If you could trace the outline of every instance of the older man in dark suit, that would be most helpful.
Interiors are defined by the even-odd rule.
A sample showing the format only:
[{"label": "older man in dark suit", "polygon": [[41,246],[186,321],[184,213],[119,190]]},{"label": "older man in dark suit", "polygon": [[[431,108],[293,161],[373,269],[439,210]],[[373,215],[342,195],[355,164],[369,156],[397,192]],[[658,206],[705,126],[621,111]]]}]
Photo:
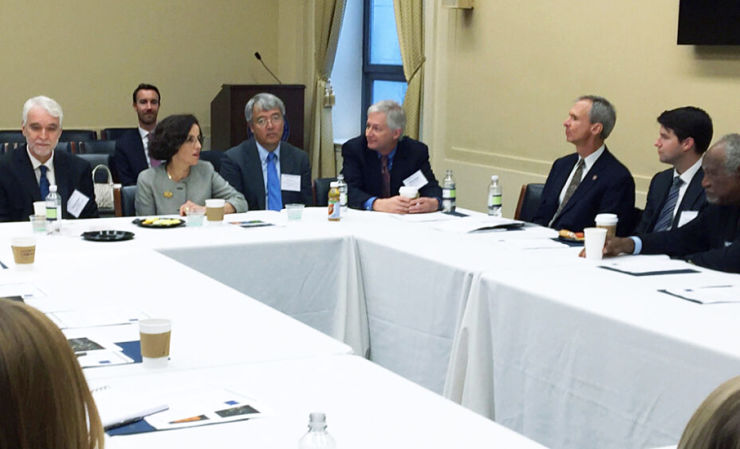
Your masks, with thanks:
[{"label": "older man in dark suit", "polygon": [[604,255],[615,256],[623,253],[634,254],[666,254],[672,257],[681,258],[700,266],[727,272],[740,273],[740,134],[725,135],[706,152],[702,162],[704,173],[702,182],[709,205],[701,212],[697,218],[686,225],[677,229],[622,238],[609,239],[604,249]]},{"label": "older man in dark suit", "polygon": [[[405,113],[398,103],[385,99],[373,105],[368,109],[365,135],[354,138],[346,142],[342,147],[343,165],[343,174],[348,186],[348,205],[353,208],[395,213],[419,213],[436,211],[440,208],[442,192],[430,166],[427,146],[421,142],[403,136],[405,121]],[[419,198],[411,199],[399,195],[399,190],[402,185],[417,187],[419,194]]]},{"label": "older man in dark suit", "polygon": [[558,159],[554,162],[543,190],[541,203],[533,220],[536,223],[558,229],[566,229],[577,232],[594,225],[595,216],[600,213],[610,213],[618,215],[617,235],[626,235],[633,227],[635,186],[634,181],[628,169],[615,158],[606,146],[604,142],[611,132],[616,122],[616,112],[610,102],[602,97],[589,95],[580,97],[569,112],[569,117],[564,123],[566,139],[576,147],[576,153]]},{"label": "older man in dark suit", "polygon": [[112,167],[117,176],[120,183],[124,185],[136,185],[137,179],[140,172],[150,167],[159,165],[161,162],[149,156],[147,148],[148,141],[156,126],[161,99],[158,88],[150,84],[141,84],[133,91],[133,106],[138,116],[138,129],[125,132],[116,142],[116,146],[112,159]]},{"label": "older man in dark suit", "polygon": [[285,204],[293,203],[312,204],[311,171],[307,153],[287,142],[281,141],[284,129],[285,105],[279,98],[269,93],[260,93],[251,98],[245,107],[245,117],[253,137],[226,151],[221,163],[220,173],[233,187],[244,195],[247,200],[250,210],[281,210]]},{"label": "older man in dark suit", "polygon": [[99,216],[95,200],[90,163],[64,151],[54,151],[62,131],[63,112],[61,106],[51,98],[40,96],[30,99],[24,104],[22,128],[27,144],[14,149],[0,159],[0,221],[24,221],[34,214],[33,202],[43,200],[49,192],[51,185],[56,185],[62,201],[62,218],[93,218]]},{"label": "older man in dark suit", "polygon": [[698,213],[706,206],[706,198],[701,184],[703,177],[702,156],[710,144],[713,132],[712,120],[706,112],[696,107],[688,106],[662,112],[657,119],[660,125],[659,136],[655,144],[661,162],[672,164],[673,168],[657,173],[651,181],[645,209],[640,222],[634,230],[636,234],[662,231],[682,226],[697,217]]}]

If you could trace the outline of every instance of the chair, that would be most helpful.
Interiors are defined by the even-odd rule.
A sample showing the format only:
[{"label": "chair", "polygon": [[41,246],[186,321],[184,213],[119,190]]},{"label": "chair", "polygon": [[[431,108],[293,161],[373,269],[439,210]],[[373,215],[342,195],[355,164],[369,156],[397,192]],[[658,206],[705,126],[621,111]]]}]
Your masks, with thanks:
[{"label": "chair", "polygon": [[328,206],[328,193],[330,189],[330,183],[336,181],[338,178],[316,178],[313,183],[313,201],[315,206],[321,206],[325,207]]},{"label": "chair", "polygon": [[[110,169],[110,155],[106,154],[92,153],[84,153],[82,154],[77,154],[77,156],[89,162],[93,170],[99,165],[103,165]],[[98,170],[95,174],[94,182],[100,183],[104,183],[108,182],[107,176],[106,172],[102,170]]]},{"label": "chair", "polygon": [[524,184],[521,189],[514,217],[514,219],[528,222],[532,221],[539,207],[544,187],[544,183],[532,183],[528,184]]},{"label": "chair", "polygon": [[114,208],[116,216],[136,216],[135,205],[135,200],[137,187],[136,185],[117,187],[121,185],[117,185],[114,189]]},{"label": "chair", "polygon": [[103,154],[112,155],[115,150],[115,140],[96,140],[94,141],[82,141],[79,148],[78,153],[99,154]]},{"label": "chair", "polygon": [[25,137],[20,130],[0,130],[0,143],[26,143]]},{"label": "chair", "polygon": [[71,142],[65,142],[59,141],[55,147],[55,151],[63,151],[69,153],[73,153],[72,148]]},{"label": "chair", "polygon": [[83,143],[84,142],[93,140],[97,140],[97,133],[93,130],[74,130],[76,129],[67,130],[63,129],[60,137],[59,142],[66,142],[70,143],[70,151],[75,154],[83,152],[81,148]]},{"label": "chair", "polygon": [[101,140],[117,140],[125,133],[132,130],[137,130],[137,128],[106,128],[101,131]]},{"label": "chair", "polygon": [[207,151],[201,151],[200,155],[200,159],[206,161],[210,162],[214,167],[214,169],[218,172],[220,171],[222,158],[225,156],[223,151],[213,150]]}]

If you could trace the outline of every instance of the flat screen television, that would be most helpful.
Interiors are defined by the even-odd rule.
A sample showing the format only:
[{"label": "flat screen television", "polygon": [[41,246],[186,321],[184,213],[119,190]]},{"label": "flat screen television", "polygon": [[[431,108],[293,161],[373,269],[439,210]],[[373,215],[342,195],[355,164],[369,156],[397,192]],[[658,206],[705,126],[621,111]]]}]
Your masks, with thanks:
[{"label": "flat screen television", "polygon": [[680,0],[677,44],[682,45],[740,45],[740,0]]}]

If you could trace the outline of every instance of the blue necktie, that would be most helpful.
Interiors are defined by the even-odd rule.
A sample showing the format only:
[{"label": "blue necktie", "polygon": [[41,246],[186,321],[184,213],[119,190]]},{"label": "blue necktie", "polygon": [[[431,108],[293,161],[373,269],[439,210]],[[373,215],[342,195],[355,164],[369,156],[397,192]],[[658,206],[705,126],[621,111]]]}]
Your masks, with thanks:
[{"label": "blue necktie", "polygon": [[275,162],[276,157],[274,153],[270,152],[267,157],[267,183],[268,209],[279,211],[282,209],[282,201],[279,177]]},{"label": "blue necktie", "polygon": [[40,171],[40,180],[39,184],[40,186],[41,200],[45,200],[49,193],[49,188],[50,184],[47,175],[48,166],[42,165],[39,167]]},{"label": "blue necktie", "polygon": [[654,232],[664,231],[670,229],[674,217],[673,213],[676,205],[680,188],[682,181],[680,177],[676,176],[674,179],[663,207],[661,210],[659,217],[653,229]]}]

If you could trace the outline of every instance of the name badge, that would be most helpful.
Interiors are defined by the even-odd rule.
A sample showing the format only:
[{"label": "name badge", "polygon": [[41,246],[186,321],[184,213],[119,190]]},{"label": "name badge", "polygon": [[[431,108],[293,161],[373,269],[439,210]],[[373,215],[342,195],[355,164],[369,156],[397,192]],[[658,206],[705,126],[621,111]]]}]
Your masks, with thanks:
[{"label": "name badge", "polygon": [[67,210],[70,214],[76,218],[78,218],[86,205],[90,199],[89,197],[83,194],[75,188],[67,203]]},{"label": "name badge", "polygon": [[407,186],[414,187],[418,190],[428,184],[428,181],[424,175],[421,170],[418,170],[410,176],[403,180],[403,184]]},{"label": "name badge", "polygon": [[281,190],[286,191],[300,192],[301,177],[300,175],[286,174],[281,174]]},{"label": "name badge", "polygon": [[687,210],[685,211],[681,211],[679,216],[678,227],[681,227],[693,220],[697,217],[698,213],[698,211],[691,211]]}]

